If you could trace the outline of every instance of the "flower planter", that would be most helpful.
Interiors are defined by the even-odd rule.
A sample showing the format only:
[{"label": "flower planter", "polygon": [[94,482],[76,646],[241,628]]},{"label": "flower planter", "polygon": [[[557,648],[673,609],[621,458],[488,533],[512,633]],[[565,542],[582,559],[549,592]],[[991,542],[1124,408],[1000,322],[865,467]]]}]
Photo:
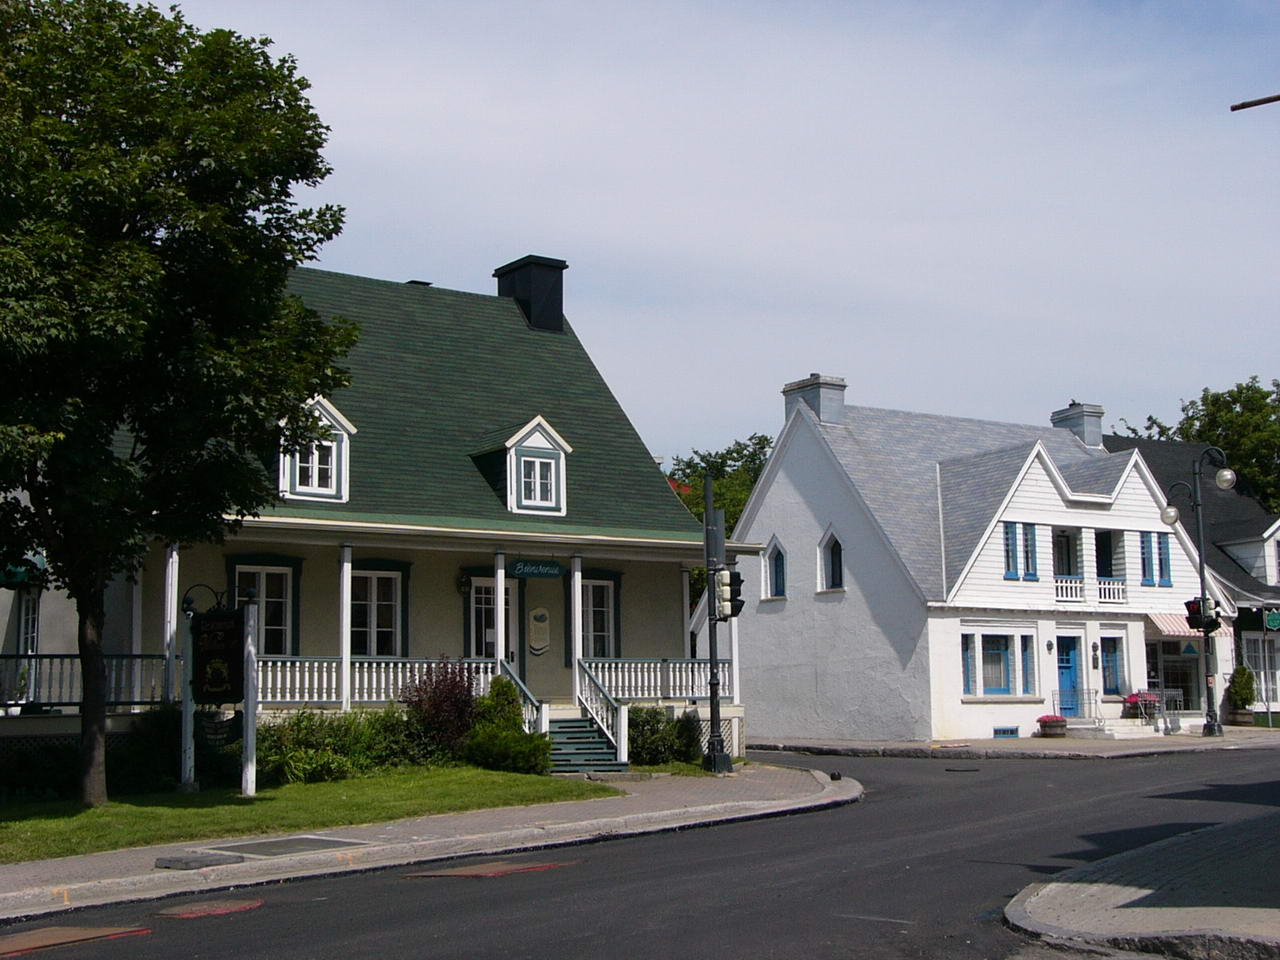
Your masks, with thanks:
[{"label": "flower planter", "polygon": [[1049,721],[1040,723],[1040,733],[1041,737],[1050,738],[1065,738],[1067,733],[1067,724],[1065,720],[1060,721]]},{"label": "flower planter", "polygon": [[1240,726],[1254,726],[1254,715],[1251,709],[1238,710],[1232,709],[1227,711],[1226,721],[1229,725]]}]

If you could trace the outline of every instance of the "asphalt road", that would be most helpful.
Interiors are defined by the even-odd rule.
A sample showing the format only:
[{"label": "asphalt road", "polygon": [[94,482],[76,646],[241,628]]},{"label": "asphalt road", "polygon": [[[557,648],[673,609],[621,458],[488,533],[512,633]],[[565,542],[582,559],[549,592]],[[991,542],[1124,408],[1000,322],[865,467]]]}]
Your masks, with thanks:
[{"label": "asphalt road", "polygon": [[[262,899],[262,905],[244,912],[192,919],[156,916],[162,908],[212,899],[209,895],[95,909],[5,929],[5,933],[53,923],[147,928],[150,934],[57,949],[45,955],[61,959],[281,958],[626,958],[1025,957],[1039,952],[1001,923],[1001,909],[1020,888],[1057,871],[1198,827],[1259,815],[1280,804],[1280,750],[1191,754],[1111,761],[1002,760],[966,761],[808,757],[761,753],[759,759],[839,771],[862,781],[868,791],[863,803],[818,813],[502,857],[521,864],[556,864],[548,869],[490,877],[413,877],[423,866],[222,892],[216,898]],[[443,865],[466,866],[495,858],[476,858]]]}]

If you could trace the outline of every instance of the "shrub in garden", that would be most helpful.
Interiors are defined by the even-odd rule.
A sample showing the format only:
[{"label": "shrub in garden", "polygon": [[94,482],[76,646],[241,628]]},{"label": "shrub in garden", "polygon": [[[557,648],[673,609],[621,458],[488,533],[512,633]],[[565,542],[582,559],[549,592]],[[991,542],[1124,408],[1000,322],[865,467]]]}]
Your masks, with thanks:
[{"label": "shrub in garden", "polygon": [[687,711],[674,721],[676,746],[674,759],[680,761],[691,763],[700,763],[704,754],[702,743],[702,722],[694,711]]},{"label": "shrub in garden", "polygon": [[475,699],[473,729],[492,727],[501,730],[520,732],[524,729],[523,709],[520,695],[514,683],[505,677],[496,677],[491,681],[489,693]]},{"label": "shrub in garden", "polygon": [[629,746],[631,763],[639,765],[656,765],[670,762],[676,757],[677,741],[675,724],[664,709],[657,707],[636,707],[629,712]]},{"label": "shrub in garden", "polygon": [[466,742],[463,756],[466,762],[485,769],[521,773],[542,775],[548,773],[551,767],[552,742],[546,735],[526,733],[522,730],[513,730],[494,725],[476,726]]},{"label": "shrub in garden", "polygon": [[460,756],[467,736],[473,725],[476,699],[473,692],[472,677],[465,663],[458,661],[426,664],[422,673],[403,688],[399,699],[406,705],[414,736],[420,739],[425,756],[435,759],[453,759]]}]

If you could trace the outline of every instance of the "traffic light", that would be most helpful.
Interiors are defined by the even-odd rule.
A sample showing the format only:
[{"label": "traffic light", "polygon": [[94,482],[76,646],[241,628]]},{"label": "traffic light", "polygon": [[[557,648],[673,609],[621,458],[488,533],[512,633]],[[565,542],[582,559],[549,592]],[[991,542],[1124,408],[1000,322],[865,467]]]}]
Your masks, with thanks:
[{"label": "traffic light", "polygon": [[727,620],[738,616],[744,605],[741,595],[743,578],[739,572],[727,569],[718,569],[715,574],[716,619]]},{"label": "traffic light", "polygon": [[1203,626],[1203,620],[1200,599],[1197,598],[1185,601],[1185,605],[1187,613],[1185,618],[1189,627],[1196,630],[1201,630]]},{"label": "traffic light", "polygon": [[1202,612],[1202,628],[1207,629],[1211,632],[1216,631],[1220,625],[1220,621],[1217,610],[1216,602],[1213,598],[1205,597]]}]

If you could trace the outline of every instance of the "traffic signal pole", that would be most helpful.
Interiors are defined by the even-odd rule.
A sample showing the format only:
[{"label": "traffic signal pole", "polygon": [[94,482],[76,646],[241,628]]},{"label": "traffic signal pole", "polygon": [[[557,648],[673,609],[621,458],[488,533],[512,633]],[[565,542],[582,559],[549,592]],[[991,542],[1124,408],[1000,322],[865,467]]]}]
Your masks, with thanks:
[{"label": "traffic signal pole", "polygon": [[732,761],[726,751],[721,729],[720,704],[720,682],[718,661],[717,630],[718,618],[716,572],[724,566],[724,538],[723,524],[713,506],[713,480],[709,470],[704,476],[704,528],[705,556],[707,571],[706,602],[708,637],[710,715],[710,730],[707,749],[703,762],[704,769],[717,773],[732,773]]}]

